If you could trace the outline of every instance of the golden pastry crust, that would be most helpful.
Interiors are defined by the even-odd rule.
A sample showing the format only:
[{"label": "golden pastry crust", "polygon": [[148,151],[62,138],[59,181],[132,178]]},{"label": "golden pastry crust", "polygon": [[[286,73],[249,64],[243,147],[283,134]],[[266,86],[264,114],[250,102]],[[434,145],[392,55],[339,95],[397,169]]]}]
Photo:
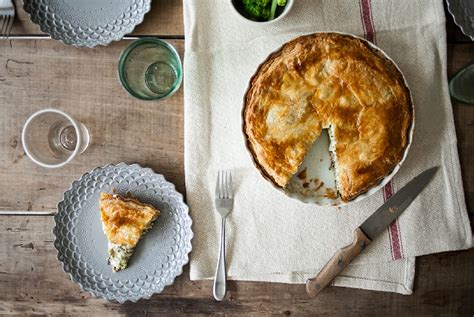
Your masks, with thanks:
[{"label": "golden pastry crust", "polygon": [[317,33],[299,37],[287,43],[264,62],[252,78],[244,100],[243,125],[248,147],[264,176],[280,187],[285,187],[302,162],[308,151],[323,129],[330,129],[334,160],[336,165],[336,177],[339,194],[344,201],[352,200],[378,183],[393,170],[401,160],[408,144],[413,115],[410,93],[400,72],[393,63],[363,40],[352,36],[335,33]]},{"label": "golden pastry crust", "polygon": [[142,203],[136,199],[132,198],[126,198],[116,195],[105,193],[101,193],[99,203],[102,222],[104,231],[110,243],[121,245],[131,248],[135,247],[142,236],[150,226],[160,213],[157,209],[150,205]]}]

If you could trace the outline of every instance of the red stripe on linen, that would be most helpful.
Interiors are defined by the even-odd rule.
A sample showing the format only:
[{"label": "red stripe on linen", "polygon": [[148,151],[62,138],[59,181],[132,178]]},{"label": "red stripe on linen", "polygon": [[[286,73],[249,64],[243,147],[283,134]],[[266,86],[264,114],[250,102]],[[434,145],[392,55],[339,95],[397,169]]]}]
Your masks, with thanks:
[{"label": "red stripe on linen", "polygon": [[[372,11],[371,0],[359,0],[359,4],[361,16],[361,20],[363,28],[365,38],[375,44],[376,42],[376,34],[373,19]],[[400,227],[397,219],[390,225],[388,231],[389,237],[392,256],[393,260],[395,260],[403,258],[403,249],[401,239],[400,231]],[[393,184],[391,180],[383,189],[383,193],[384,201],[387,201],[394,193]]]},{"label": "red stripe on linen", "polygon": [[368,41],[375,43],[376,41],[375,35],[375,31],[372,14],[371,5],[371,1],[369,0],[360,0],[360,5],[362,13],[362,17],[364,29],[365,37]]},{"label": "red stripe on linen", "polygon": [[[403,258],[403,252],[400,232],[400,228],[399,223],[397,219],[391,223],[388,230],[390,243],[391,247],[392,257],[393,260],[397,260]],[[391,197],[392,197],[394,193],[393,182],[391,181],[386,184],[383,190],[384,201],[386,201]]]}]

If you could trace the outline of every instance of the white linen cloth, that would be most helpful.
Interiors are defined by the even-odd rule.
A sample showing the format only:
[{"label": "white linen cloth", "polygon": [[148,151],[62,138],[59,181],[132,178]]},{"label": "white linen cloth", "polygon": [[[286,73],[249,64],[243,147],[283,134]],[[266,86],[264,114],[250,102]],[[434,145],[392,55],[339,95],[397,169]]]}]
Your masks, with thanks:
[{"label": "white linen cloth", "polygon": [[442,166],[433,181],[400,217],[395,227],[383,234],[335,280],[334,285],[395,292],[409,295],[412,291],[416,256],[437,252],[469,248],[473,243],[464,198],[451,105],[447,87],[445,19],[442,0],[409,1],[385,0],[336,1],[332,0],[294,0],[294,6],[286,17],[272,24],[257,24],[246,21],[233,12],[229,0],[184,0],[185,42],[184,70],[185,128],[185,170],[187,197],[193,220],[194,239],[190,265],[190,279],[195,280],[213,278],[218,251],[220,217],[214,208],[214,190],[218,169],[231,169],[234,177],[235,191],[234,209],[227,222],[226,259],[229,279],[291,283],[304,283],[306,278],[314,276],[338,249],[352,242],[352,231],[384,202],[383,190],[364,200],[339,208],[309,205],[293,200],[278,192],[260,176],[245,148],[241,125],[242,101],[249,79],[263,60],[284,43],[300,35],[320,31],[340,31],[368,37],[392,57],[405,75],[413,95],[416,120],[414,138],[408,157],[393,180],[393,188],[398,189],[427,168],[437,165]]}]

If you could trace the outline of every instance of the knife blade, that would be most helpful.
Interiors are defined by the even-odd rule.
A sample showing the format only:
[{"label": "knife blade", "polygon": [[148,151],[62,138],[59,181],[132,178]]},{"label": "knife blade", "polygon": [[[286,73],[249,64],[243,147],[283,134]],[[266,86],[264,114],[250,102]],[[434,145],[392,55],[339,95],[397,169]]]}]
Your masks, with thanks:
[{"label": "knife blade", "polygon": [[338,250],[335,254],[323,268],[316,277],[308,279],[306,283],[306,290],[310,297],[314,297],[319,293],[356,257],[401,214],[402,214],[411,203],[428,184],[436,173],[439,167],[437,166],[424,171],[413,179],[394,195],[389,199],[360,225],[354,232],[354,236],[352,244]]}]

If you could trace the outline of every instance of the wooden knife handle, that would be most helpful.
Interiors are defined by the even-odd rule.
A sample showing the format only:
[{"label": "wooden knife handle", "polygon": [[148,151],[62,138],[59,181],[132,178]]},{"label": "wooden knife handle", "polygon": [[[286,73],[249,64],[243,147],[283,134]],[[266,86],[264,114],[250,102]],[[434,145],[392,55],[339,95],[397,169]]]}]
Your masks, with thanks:
[{"label": "wooden knife handle", "polygon": [[335,277],[341,273],[348,264],[364,250],[366,246],[370,244],[371,240],[366,236],[360,228],[357,228],[354,232],[354,236],[352,244],[343,248],[338,250],[335,254],[323,268],[316,277],[307,280],[306,285],[306,290],[310,297],[314,297],[324,289]]}]

